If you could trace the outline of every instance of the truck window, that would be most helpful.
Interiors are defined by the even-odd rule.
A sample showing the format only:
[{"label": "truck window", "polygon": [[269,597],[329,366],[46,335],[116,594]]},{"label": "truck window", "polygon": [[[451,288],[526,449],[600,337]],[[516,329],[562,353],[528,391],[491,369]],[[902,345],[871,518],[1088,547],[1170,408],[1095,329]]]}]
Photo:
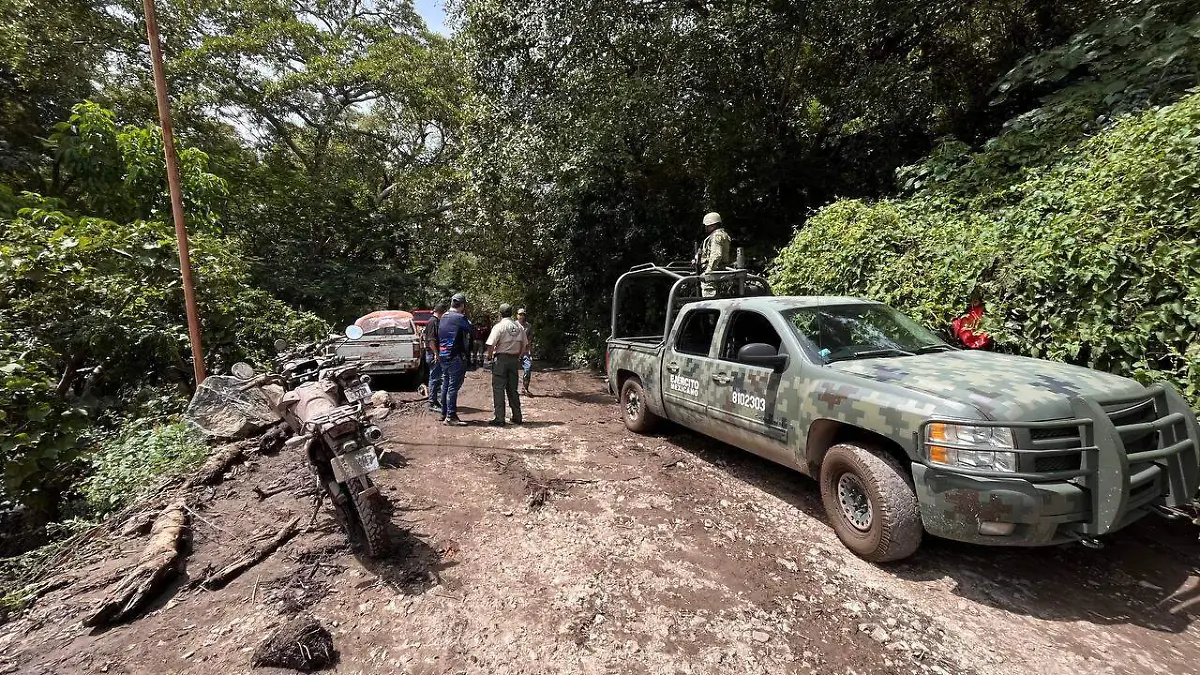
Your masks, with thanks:
[{"label": "truck window", "polygon": [[713,339],[720,312],[714,309],[699,309],[688,313],[684,319],[676,341],[676,351],[682,353],[703,356],[707,356]]},{"label": "truck window", "polygon": [[763,343],[771,345],[778,351],[781,345],[782,341],[778,333],[765,316],[757,312],[749,311],[739,311],[734,313],[726,330],[721,352],[721,359],[735,361],[739,350],[745,345],[755,343]]}]

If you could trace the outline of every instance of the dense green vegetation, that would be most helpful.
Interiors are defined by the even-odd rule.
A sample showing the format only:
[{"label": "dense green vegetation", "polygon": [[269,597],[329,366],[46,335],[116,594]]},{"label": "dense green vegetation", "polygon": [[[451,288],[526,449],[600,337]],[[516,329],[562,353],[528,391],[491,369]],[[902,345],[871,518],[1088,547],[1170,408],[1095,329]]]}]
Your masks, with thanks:
[{"label": "dense green vegetation", "polygon": [[689,259],[702,236],[701,217],[709,209],[722,212],[734,241],[764,266],[812,210],[839,196],[877,196],[894,190],[893,170],[923,157],[938,138],[949,134],[970,144],[986,139],[1014,112],[1035,105],[1037,92],[1015,89],[1005,105],[991,105],[993,84],[1028,55],[1061,43],[1105,11],[1107,2],[1014,0],[984,3],[839,0],[818,3],[640,2],[601,0],[585,3],[551,0],[528,3],[474,0],[455,3],[463,23],[461,39],[474,94],[464,127],[465,203],[472,249],[486,260],[510,261],[480,281],[529,293],[543,323],[575,333],[574,352],[593,359],[608,331],[607,308],[616,271],[653,259]]},{"label": "dense green vegetation", "polygon": [[[238,358],[263,361],[274,338],[312,336],[373,309],[414,307],[463,289],[478,310],[505,300],[530,307],[543,355],[595,364],[606,333],[610,288],[620,270],[651,259],[690,259],[705,211],[721,210],[735,240],[785,291],[873,294],[941,325],[977,292],[988,302],[992,328],[1008,348],[1148,377],[1168,376],[1197,396],[1197,100],[1188,90],[1200,84],[1200,9],[1186,0],[931,0],[786,2],[450,1],[452,38],[430,33],[408,0],[159,0],[209,370],[222,373]],[[97,517],[138,486],[194,462],[196,446],[172,425],[194,385],[139,0],[0,0],[0,458],[4,463],[1,501],[23,505],[36,523],[75,513]]]},{"label": "dense green vegetation", "polygon": [[1151,381],[1169,379],[1195,402],[1200,398],[1200,93],[1179,94],[1200,82],[1200,12],[1181,3],[1142,3],[1137,12],[1100,21],[1064,45],[1033,58],[1012,73],[1000,87],[1088,66],[1028,113],[1010,123],[999,136],[974,153],[960,142],[948,142],[924,162],[902,170],[910,196],[873,202],[843,200],[827,206],[811,218],[775,262],[772,279],[777,289],[790,293],[867,295],[905,309],[932,326],[944,326],[976,297],[985,301],[990,329],[1007,348],[1035,356],[1078,363]]}]

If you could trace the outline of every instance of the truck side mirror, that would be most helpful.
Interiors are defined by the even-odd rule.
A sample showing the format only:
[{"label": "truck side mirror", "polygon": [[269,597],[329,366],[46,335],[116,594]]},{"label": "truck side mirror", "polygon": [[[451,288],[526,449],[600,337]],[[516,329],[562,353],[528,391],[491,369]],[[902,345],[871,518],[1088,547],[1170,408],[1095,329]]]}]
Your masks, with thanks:
[{"label": "truck side mirror", "polygon": [[770,368],[776,372],[783,372],[788,364],[788,356],[784,354],[779,354],[775,348],[768,344],[762,343],[751,343],[745,345],[738,350],[737,359],[740,363],[753,366]]},{"label": "truck side mirror", "polygon": [[345,332],[346,337],[352,340],[360,339],[365,334],[362,328],[356,325],[351,325],[346,327]]}]

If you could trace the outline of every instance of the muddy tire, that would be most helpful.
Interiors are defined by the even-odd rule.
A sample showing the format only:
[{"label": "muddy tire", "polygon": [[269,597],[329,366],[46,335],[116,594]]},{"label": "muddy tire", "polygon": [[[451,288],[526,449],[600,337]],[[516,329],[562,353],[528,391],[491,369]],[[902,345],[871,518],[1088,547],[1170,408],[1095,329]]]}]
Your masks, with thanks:
[{"label": "muddy tire", "polygon": [[620,400],[622,415],[625,425],[630,431],[641,434],[650,433],[661,419],[648,408],[646,393],[642,384],[636,377],[629,377],[621,387]]},{"label": "muddy tire", "polygon": [[885,452],[856,444],[837,444],[827,452],[821,467],[820,483],[823,505],[830,522],[843,544],[858,556],[870,562],[885,562],[898,560],[910,556],[920,545],[923,533],[916,493],[908,476],[897,460]]},{"label": "muddy tire", "polygon": [[381,507],[378,491],[367,476],[349,480],[348,487],[358,523],[358,539],[367,557],[378,558],[386,555],[390,547],[387,525],[388,521]]}]

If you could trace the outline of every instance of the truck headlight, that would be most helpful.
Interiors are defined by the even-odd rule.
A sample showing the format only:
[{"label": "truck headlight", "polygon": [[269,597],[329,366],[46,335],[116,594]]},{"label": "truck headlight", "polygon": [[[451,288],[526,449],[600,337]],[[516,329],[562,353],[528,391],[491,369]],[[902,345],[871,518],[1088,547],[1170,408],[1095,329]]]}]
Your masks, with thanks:
[{"label": "truck headlight", "polygon": [[1017,472],[1017,453],[1010,451],[1015,447],[1011,430],[1003,427],[988,427],[943,423],[932,423],[927,426],[927,448],[929,460],[933,463],[948,466],[1010,472]]}]

